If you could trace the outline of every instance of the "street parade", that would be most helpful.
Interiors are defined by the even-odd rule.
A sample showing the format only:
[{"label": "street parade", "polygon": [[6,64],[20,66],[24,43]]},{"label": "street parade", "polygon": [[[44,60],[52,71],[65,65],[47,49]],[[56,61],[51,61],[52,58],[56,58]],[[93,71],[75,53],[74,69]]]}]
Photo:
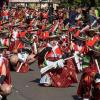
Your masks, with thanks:
[{"label": "street parade", "polygon": [[[72,7],[69,8],[59,7],[54,10],[51,4],[49,4],[49,8],[44,9],[44,8],[38,9],[40,8],[34,9],[29,7],[17,6],[8,6],[8,1],[5,3],[0,3],[1,8],[0,13],[0,100],[12,100],[7,98],[8,96],[12,94],[14,89],[13,80],[16,80],[16,75],[14,79],[12,79],[12,73],[20,74],[20,76],[30,72],[30,67],[36,63],[38,64],[37,68],[40,74],[39,80],[37,83],[39,88],[45,87],[44,88],[49,88],[53,87],[54,88],[67,88],[71,87],[73,84],[77,84],[77,88],[75,88],[77,99],[73,100],[100,100],[100,10],[95,7],[88,7],[86,6]],[[24,100],[38,100],[34,98],[30,99],[21,99]],[[54,99],[55,100],[66,100],[64,99]],[[11,99],[14,100],[22,100],[20,99]],[[65,97],[67,100],[71,100],[73,99],[68,99]],[[19,81],[23,81],[20,78]],[[48,98],[43,100],[49,100]],[[30,74],[28,77],[30,78]],[[34,74],[32,77],[34,78]],[[24,80],[25,76],[23,79]],[[59,91],[61,90],[56,90]]]}]

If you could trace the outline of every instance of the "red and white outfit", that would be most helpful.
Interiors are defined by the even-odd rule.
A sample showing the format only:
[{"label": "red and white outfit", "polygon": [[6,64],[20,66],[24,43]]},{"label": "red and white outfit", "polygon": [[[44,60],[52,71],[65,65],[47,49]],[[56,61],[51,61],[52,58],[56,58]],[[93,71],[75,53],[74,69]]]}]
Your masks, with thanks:
[{"label": "red and white outfit", "polygon": [[79,57],[79,55],[83,55],[85,52],[86,47],[84,46],[80,46],[74,43],[72,43],[72,48],[74,51],[74,56],[76,57],[74,57],[77,67],[78,71],[82,71],[82,66],[81,57]]},{"label": "red and white outfit", "polygon": [[18,39],[19,35],[19,34],[18,30],[13,30],[12,33],[12,39],[14,39],[14,41]]},{"label": "red and white outfit", "polygon": [[0,39],[0,43],[4,46],[9,46],[10,42],[9,39]]},{"label": "red and white outfit", "polygon": [[56,43],[56,47],[55,45],[54,47],[49,44],[46,44],[50,47],[52,47],[52,51],[51,52],[47,52],[49,53],[45,56],[48,57],[58,57],[60,59],[62,55],[62,54],[61,50],[57,44]]},{"label": "red and white outfit", "polygon": [[9,16],[9,11],[8,10],[4,10],[2,14],[4,20],[5,18],[7,20]]},{"label": "red and white outfit", "polygon": [[90,47],[94,46],[94,44],[98,41],[100,41],[100,37],[98,35],[94,36],[91,40],[87,40],[86,44],[88,44],[86,45]]},{"label": "red and white outfit", "polygon": [[[17,30],[15,31],[14,29],[12,33],[12,38],[10,47],[10,51],[11,51],[16,48],[16,49],[20,49],[24,47],[23,44],[18,38],[21,37],[20,34],[21,33]],[[24,35],[24,34],[25,33],[21,34]]]}]

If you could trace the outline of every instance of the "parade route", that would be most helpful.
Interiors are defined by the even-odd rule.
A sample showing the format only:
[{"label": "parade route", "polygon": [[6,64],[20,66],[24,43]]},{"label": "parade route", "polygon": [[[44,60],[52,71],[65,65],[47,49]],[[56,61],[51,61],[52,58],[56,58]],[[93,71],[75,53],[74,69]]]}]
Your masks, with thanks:
[{"label": "parade route", "polygon": [[0,100],[100,100],[100,4],[99,0],[86,0],[88,1],[82,0],[0,0]]},{"label": "parade route", "polygon": [[13,85],[13,89],[12,94],[8,96],[8,100],[77,100],[77,97],[75,96],[77,88],[77,85],[75,84],[74,83],[71,87],[67,88],[63,88],[47,87],[42,87],[38,85],[39,80],[40,76],[39,69],[38,71],[37,63],[35,63],[31,65],[31,70],[27,73],[22,74],[22,73],[11,72],[12,76]]}]

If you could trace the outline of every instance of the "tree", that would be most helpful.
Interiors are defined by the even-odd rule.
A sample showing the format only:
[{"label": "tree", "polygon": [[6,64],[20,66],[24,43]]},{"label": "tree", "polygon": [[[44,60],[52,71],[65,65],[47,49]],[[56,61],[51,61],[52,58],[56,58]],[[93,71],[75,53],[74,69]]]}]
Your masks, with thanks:
[{"label": "tree", "polygon": [[65,5],[70,6],[80,6],[78,5],[90,7],[96,6],[100,6],[100,0],[60,0],[61,3],[59,4],[63,5],[67,6]]}]

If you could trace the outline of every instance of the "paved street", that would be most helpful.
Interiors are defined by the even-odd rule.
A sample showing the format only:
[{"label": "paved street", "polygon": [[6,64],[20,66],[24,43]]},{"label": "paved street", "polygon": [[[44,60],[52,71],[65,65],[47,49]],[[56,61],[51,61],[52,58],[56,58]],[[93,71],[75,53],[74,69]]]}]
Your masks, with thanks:
[{"label": "paved street", "polygon": [[12,72],[11,75],[12,73],[13,85],[13,89],[12,94],[8,96],[8,100],[77,100],[76,96],[75,96],[77,88],[77,86],[75,83],[72,87],[66,88],[62,88],[46,87],[42,87],[38,85],[39,80],[40,76],[39,69],[38,71],[37,63],[31,65],[31,69],[30,72],[26,73],[25,74]]}]

